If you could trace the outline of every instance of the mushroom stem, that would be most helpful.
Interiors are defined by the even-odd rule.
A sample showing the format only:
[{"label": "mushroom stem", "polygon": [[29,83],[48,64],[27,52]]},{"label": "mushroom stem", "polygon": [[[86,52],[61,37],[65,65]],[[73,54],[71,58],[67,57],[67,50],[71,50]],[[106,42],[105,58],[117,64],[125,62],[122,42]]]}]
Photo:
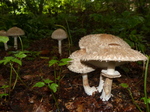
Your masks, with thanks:
[{"label": "mushroom stem", "polygon": [[17,37],[14,37],[14,47],[17,51],[18,47],[17,42]]},{"label": "mushroom stem", "polygon": [[120,73],[117,71],[115,71],[115,63],[113,62],[109,62],[107,69],[108,70],[104,70],[100,71],[102,72],[102,76],[103,75],[106,77],[105,80],[104,84],[103,89],[102,95],[99,97],[103,100],[101,101],[108,101],[111,96],[112,81],[113,79],[111,78],[120,77]]},{"label": "mushroom stem", "polygon": [[61,45],[61,41],[63,40],[58,40],[58,48],[60,56],[62,54]]},{"label": "mushroom stem", "polygon": [[91,87],[89,86],[88,77],[88,75],[86,74],[82,74],[83,82],[84,91],[85,91],[87,95],[91,95],[95,92],[98,90],[94,87],[95,86]]},{"label": "mushroom stem", "polygon": [[114,75],[115,69],[115,63],[113,62],[109,62],[107,70],[107,74],[112,75]]},{"label": "mushroom stem", "polygon": [[5,52],[6,51],[8,50],[8,46],[7,43],[4,43]]},{"label": "mushroom stem", "polygon": [[97,88],[98,91],[101,92],[103,88],[104,82],[103,77],[100,73],[100,77],[99,86]]},{"label": "mushroom stem", "polygon": [[106,78],[105,81],[102,94],[100,97],[102,100],[103,101],[108,101],[111,96],[112,80],[111,78]]}]

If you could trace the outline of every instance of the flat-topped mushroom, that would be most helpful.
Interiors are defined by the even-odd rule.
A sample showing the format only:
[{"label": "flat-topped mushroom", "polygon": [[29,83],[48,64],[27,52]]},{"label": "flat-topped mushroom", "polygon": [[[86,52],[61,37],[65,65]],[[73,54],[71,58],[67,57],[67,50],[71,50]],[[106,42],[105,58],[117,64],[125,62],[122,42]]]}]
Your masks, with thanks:
[{"label": "flat-topped mushroom", "polygon": [[[0,36],[6,36],[7,38],[7,34],[5,30],[1,30],[0,32]],[[4,44],[5,51],[9,50],[8,49],[8,47],[7,42],[5,43]]]},{"label": "flat-topped mushroom", "polygon": [[87,73],[94,71],[95,69],[87,65],[85,65],[80,62],[80,58],[86,53],[85,49],[80,49],[82,50],[78,50],[72,53],[69,57],[69,58],[73,59],[70,61],[70,65],[68,67],[69,70],[73,72],[82,74],[83,82],[84,92],[85,90],[86,94],[91,95],[95,92],[97,91],[95,87],[93,86],[94,87],[90,87],[88,81],[88,77]]},{"label": "flat-topped mushroom", "polygon": [[23,30],[21,28],[15,27],[10,28],[7,32],[7,35],[10,36],[14,37],[14,48],[17,49],[18,49],[17,38],[17,37],[21,36],[25,34]]},{"label": "flat-topped mushroom", "polygon": [[62,52],[61,48],[62,50],[61,45],[62,47],[61,42],[62,40],[67,38],[67,33],[62,29],[58,29],[54,31],[51,36],[52,39],[57,39],[58,41],[58,47],[59,53],[61,56]]},{"label": "flat-topped mushroom", "polygon": [[89,63],[95,66],[100,67],[106,68],[108,69],[103,69],[101,72],[103,76],[107,77],[104,84],[103,92],[100,98],[104,101],[108,101],[111,96],[111,92],[112,78],[116,78],[121,76],[119,72],[115,70],[115,67],[119,65],[126,63],[124,62],[141,61],[146,61],[147,59],[148,58],[141,53],[137,51],[130,48],[126,48],[121,46],[122,45],[111,43],[113,44],[109,43],[107,47],[105,46],[98,49],[95,49],[93,52],[87,53],[81,58],[82,61],[88,63],[89,65]]}]

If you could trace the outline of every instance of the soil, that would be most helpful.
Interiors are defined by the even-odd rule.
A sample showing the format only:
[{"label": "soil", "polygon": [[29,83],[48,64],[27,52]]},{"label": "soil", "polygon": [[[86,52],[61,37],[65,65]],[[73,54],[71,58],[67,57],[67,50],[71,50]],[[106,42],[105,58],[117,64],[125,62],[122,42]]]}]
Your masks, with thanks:
[{"label": "soil", "polygon": [[[144,97],[144,87],[143,83],[144,79],[143,70],[144,69],[141,64],[135,63],[129,63],[116,68],[120,72],[122,76],[119,78],[113,79],[112,92],[112,96],[109,101],[102,101],[100,98],[101,93],[96,93],[89,97],[84,91],[82,84],[82,78],[81,74],[74,73],[68,70],[66,65],[61,67],[57,65],[53,66],[49,66],[49,61],[55,57],[59,60],[63,58],[68,58],[69,54],[67,41],[63,41],[62,56],[59,56],[57,46],[57,41],[50,38],[46,38],[34,41],[32,45],[26,50],[33,52],[22,60],[22,65],[18,72],[21,80],[18,79],[17,83],[14,89],[8,89],[7,87],[5,92],[1,87],[0,94],[9,93],[9,95],[5,97],[0,98],[0,112],[139,112],[139,110],[136,106],[135,103],[140,107],[143,112],[146,112],[146,106],[141,98]],[[9,85],[10,69],[9,65],[4,65],[0,64],[0,86]],[[52,90],[45,86],[43,87],[32,87],[38,82],[44,81],[42,79],[49,79],[59,84],[57,92],[55,94]],[[100,69],[96,69],[95,71],[89,74],[89,80],[90,86],[98,86],[99,83]],[[6,56],[13,55],[8,52],[15,50],[12,48],[10,48],[9,51],[1,51],[0,58],[1,59]],[[133,97],[135,102],[132,101],[131,95],[127,89],[120,86],[121,83],[125,83],[128,84]],[[150,78],[148,74],[147,85],[147,93],[150,98]],[[79,49],[77,45],[70,48],[70,53],[78,49]],[[13,71],[12,83],[12,87],[14,84],[16,75]],[[19,65],[14,63],[13,65],[16,70]],[[55,78],[55,74],[60,76],[60,80]]]}]

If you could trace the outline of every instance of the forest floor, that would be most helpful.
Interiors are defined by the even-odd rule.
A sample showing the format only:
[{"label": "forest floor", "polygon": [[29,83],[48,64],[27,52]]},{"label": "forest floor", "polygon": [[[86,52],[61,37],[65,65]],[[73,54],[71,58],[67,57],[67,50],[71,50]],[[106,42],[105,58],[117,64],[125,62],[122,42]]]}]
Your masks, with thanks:
[{"label": "forest floor", "polygon": [[[68,70],[67,66],[62,66],[61,71],[59,66],[49,66],[49,60],[53,59],[54,55],[57,59],[68,58],[68,48],[67,44],[63,41],[62,56],[59,56],[57,46],[57,41],[50,38],[44,38],[36,41],[26,50],[34,52],[36,51],[41,53],[38,55],[33,55],[26,58],[22,60],[22,65],[20,68],[19,75],[23,81],[18,80],[15,88],[11,90],[9,96],[0,98],[0,112],[139,112],[138,108],[136,107],[135,103],[137,103],[143,112],[146,112],[146,106],[141,98],[144,97],[144,87],[143,83],[144,80],[143,69],[142,65],[135,63],[131,63],[123,65],[116,68],[121,74],[122,76],[113,80],[112,91],[112,96],[109,101],[102,101],[100,98],[101,93],[96,93],[91,96],[86,95],[83,88],[82,83],[82,78],[81,74],[74,73]],[[61,77],[58,90],[54,94],[49,88],[45,87],[33,87],[34,83],[40,82],[44,79],[49,79],[55,81],[54,72]],[[10,74],[10,68],[8,65],[4,65],[0,64],[0,87],[4,85],[8,85]],[[99,83],[100,69],[98,69],[93,72],[89,74],[89,82],[91,86],[98,86]],[[135,102],[132,101],[131,95],[127,89],[120,86],[121,83],[125,83],[129,85],[130,89]],[[147,85],[147,93],[150,98],[150,78],[148,74]],[[6,51],[1,51],[0,59],[11,54],[7,53],[12,50]],[[78,47],[70,48],[72,52],[78,49]],[[1,87],[0,94],[3,94],[5,91]],[[13,74],[12,85],[13,86],[15,78]],[[17,68],[18,64],[14,64],[14,68]],[[10,91],[6,87],[6,92]]]}]

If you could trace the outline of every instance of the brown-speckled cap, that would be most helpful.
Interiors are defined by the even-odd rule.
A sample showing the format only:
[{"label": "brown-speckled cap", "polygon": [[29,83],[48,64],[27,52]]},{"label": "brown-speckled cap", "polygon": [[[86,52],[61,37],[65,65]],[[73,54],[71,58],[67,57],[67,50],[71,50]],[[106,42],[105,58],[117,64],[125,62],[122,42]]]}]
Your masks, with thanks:
[{"label": "brown-speckled cap", "polygon": [[67,33],[62,29],[58,29],[56,30],[52,33],[51,38],[59,40],[62,40],[67,38]]},{"label": "brown-speckled cap", "polygon": [[[81,59],[83,61],[89,61],[89,62],[94,64],[95,62],[95,65],[97,61],[97,65],[97,66],[101,66],[103,65],[98,65],[99,64],[103,64],[103,63],[105,64],[110,61],[117,62],[116,66],[117,65],[123,64],[121,63],[124,62],[139,61],[146,61],[147,59],[147,57],[138,51],[134,50],[130,48],[124,48],[117,44],[108,44],[108,46],[107,47],[103,47],[99,49],[97,49],[91,53],[90,51],[90,53],[86,53]],[[107,66],[106,64],[105,66]]]},{"label": "brown-speckled cap", "polygon": [[88,35],[81,38],[79,42],[79,47],[81,48],[85,48],[87,52],[93,52],[93,50],[98,49],[102,47],[106,47],[110,44],[116,44],[122,46],[120,47],[131,48],[124,40],[116,36],[109,34],[90,34],[92,35]]},{"label": "brown-speckled cap", "polygon": [[23,30],[21,28],[15,27],[10,28],[7,32],[7,35],[10,36],[20,36],[25,34]]},{"label": "brown-speckled cap", "polygon": [[95,69],[87,65],[82,64],[80,61],[81,57],[86,54],[86,53],[85,49],[80,49],[82,50],[78,50],[72,53],[69,57],[69,58],[73,59],[70,61],[70,65],[68,67],[69,70],[76,73],[88,73],[94,71]]},{"label": "brown-speckled cap", "polygon": [[5,30],[0,30],[0,36],[7,36],[7,34]]}]

